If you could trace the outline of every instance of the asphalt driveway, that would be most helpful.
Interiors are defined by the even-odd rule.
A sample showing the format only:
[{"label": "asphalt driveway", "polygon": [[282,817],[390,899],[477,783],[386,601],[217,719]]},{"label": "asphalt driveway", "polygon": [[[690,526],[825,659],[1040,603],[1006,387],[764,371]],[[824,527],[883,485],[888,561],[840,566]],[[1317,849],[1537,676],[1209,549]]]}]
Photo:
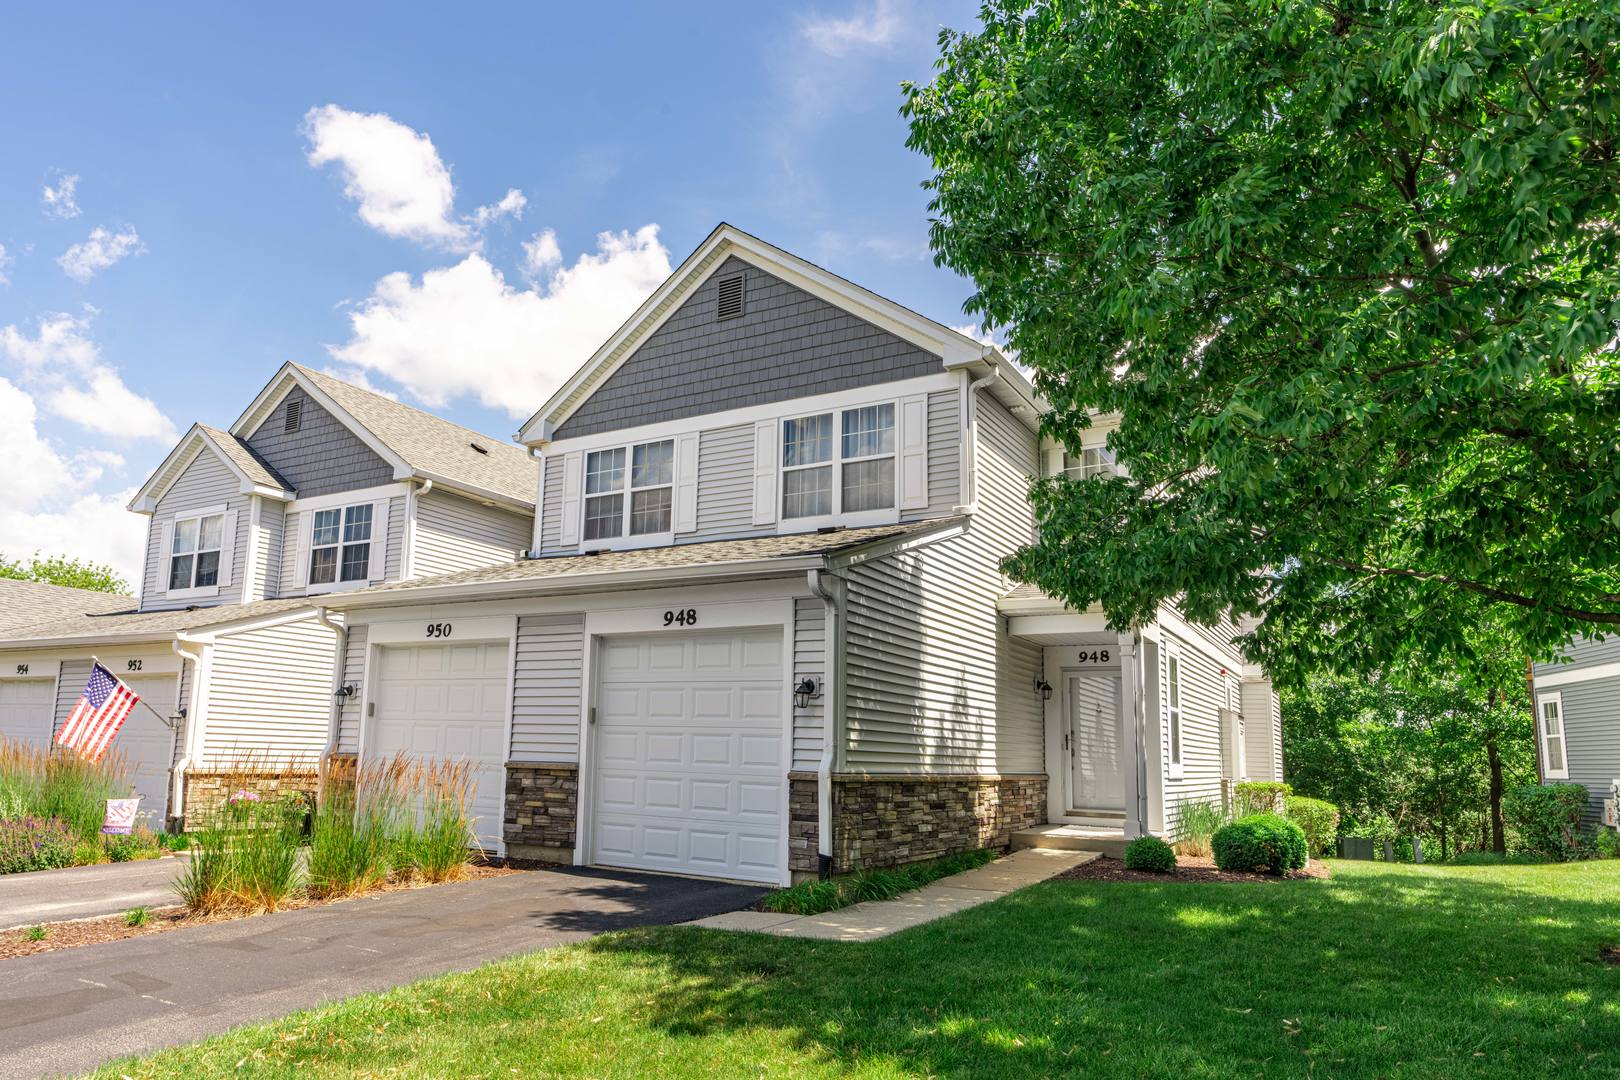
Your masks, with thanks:
[{"label": "asphalt driveway", "polygon": [[122,914],[137,906],[160,907],[179,903],[170,882],[185,867],[187,856],[2,875],[0,875],[0,931],[43,923]]},{"label": "asphalt driveway", "polygon": [[469,969],[507,955],[573,942],[610,930],[687,921],[750,905],[764,890],[747,886],[627,872],[570,869],[541,871],[382,895],[308,909],[191,928],[0,962],[0,1078],[76,1075],[114,1058],[196,1040],[247,1023],[446,972]]}]

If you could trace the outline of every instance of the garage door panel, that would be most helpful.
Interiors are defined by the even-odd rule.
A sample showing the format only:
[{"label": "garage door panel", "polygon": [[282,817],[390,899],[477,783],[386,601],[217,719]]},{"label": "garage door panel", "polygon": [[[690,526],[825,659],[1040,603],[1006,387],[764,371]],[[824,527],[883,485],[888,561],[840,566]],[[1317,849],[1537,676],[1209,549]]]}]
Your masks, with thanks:
[{"label": "garage door panel", "polygon": [[776,882],[782,880],[783,794],[787,766],[783,730],[786,697],[780,630],[719,634],[688,634],[639,639],[608,639],[598,643],[597,727],[594,734],[593,845],[596,862],[685,873]]},{"label": "garage door panel", "polygon": [[56,690],[55,681],[50,679],[30,679],[0,681],[0,736],[38,746],[48,746],[52,737]]}]

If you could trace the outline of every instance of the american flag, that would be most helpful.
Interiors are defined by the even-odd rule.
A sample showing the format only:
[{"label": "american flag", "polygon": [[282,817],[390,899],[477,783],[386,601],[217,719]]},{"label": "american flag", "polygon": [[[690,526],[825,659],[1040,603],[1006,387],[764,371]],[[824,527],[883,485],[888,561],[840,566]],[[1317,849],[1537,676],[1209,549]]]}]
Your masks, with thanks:
[{"label": "american flag", "polygon": [[88,685],[57,737],[57,742],[94,761],[101,758],[129,714],[140,700],[139,696],[97,661],[93,667]]}]

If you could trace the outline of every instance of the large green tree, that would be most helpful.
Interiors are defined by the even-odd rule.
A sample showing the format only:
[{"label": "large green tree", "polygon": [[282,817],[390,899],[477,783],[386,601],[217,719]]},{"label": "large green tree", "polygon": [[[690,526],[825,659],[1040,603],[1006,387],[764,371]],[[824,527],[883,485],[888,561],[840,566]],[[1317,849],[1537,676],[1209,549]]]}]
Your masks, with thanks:
[{"label": "large green tree", "polygon": [[1251,648],[1283,677],[1330,666],[1368,670],[1411,653],[1477,662],[1474,628],[1499,621],[1523,653],[1545,654],[1576,633],[1620,632],[1620,365],[1613,349],[1620,322],[1620,79],[1620,5],[1611,0],[1530,3],[1442,0],[1207,2],[989,2],[977,32],[943,34],[936,78],[906,89],[911,145],[931,158],[936,259],[975,280],[969,310],[1006,329],[1052,407],[1046,430],[1073,448],[1097,411],[1121,416],[1110,442],[1129,477],[1048,480],[1035,489],[1041,539],[1010,562],[1014,573],[1081,608],[1099,602],[1117,627],[1146,621],[1166,599],[1203,622],[1229,607],[1267,617]]},{"label": "large green tree", "polygon": [[67,556],[43,556],[37,551],[28,559],[10,559],[0,553],[0,578],[39,582],[109,593],[122,594],[130,592],[129,584],[110,566]]}]

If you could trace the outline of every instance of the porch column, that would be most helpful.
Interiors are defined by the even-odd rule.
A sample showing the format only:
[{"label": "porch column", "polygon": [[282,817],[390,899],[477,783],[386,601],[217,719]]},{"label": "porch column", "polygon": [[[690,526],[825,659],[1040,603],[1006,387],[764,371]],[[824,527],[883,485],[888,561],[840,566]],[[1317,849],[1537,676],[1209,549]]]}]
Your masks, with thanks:
[{"label": "porch column", "polygon": [[1124,836],[1129,840],[1144,835],[1146,827],[1142,819],[1142,776],[1141,763],[1143,759],[1139,648],[1133,634],[1120,634],[1119,639],[1122,726],[1124,733]]}]

